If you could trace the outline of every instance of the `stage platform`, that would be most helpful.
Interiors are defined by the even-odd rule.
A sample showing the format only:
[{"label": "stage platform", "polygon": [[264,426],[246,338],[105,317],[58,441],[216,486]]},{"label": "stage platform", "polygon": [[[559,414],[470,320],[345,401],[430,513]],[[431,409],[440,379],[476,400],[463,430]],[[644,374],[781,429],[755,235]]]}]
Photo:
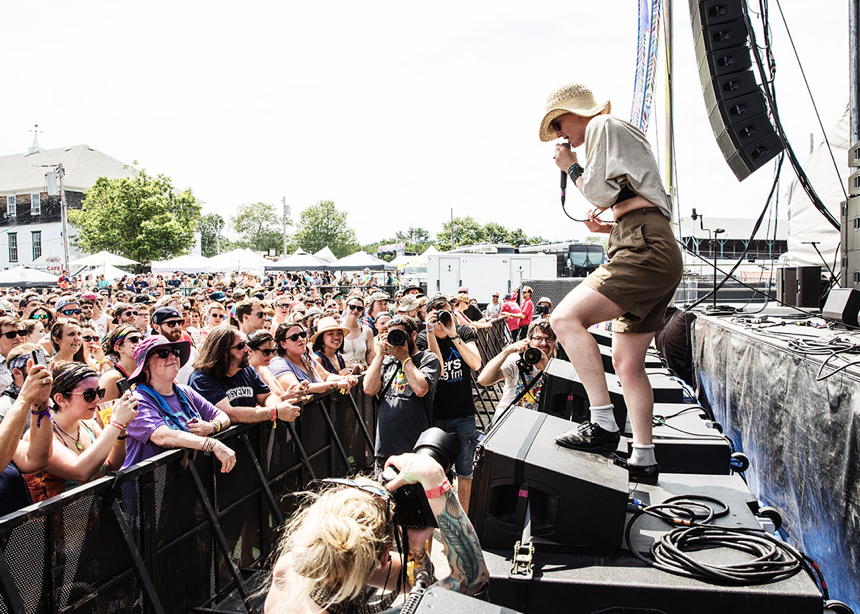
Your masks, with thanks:
[{"label": "stage platform", "polygon": [[860,611],[860,423],[860,363],[860,342],[860,333],[842,328],[829,329],[823,319],[810,317],[785,307],[759,313],[718,316],[700,315],[693,326],[693,355],[701,399],[708,404],[734,445],[749,457],[751,465],[746,474],[751,491],[766,504],[775,507],[783,517],[782,531],[788,541],[818,562],[824,572],[832,597],[848,603],[855,611]]}]

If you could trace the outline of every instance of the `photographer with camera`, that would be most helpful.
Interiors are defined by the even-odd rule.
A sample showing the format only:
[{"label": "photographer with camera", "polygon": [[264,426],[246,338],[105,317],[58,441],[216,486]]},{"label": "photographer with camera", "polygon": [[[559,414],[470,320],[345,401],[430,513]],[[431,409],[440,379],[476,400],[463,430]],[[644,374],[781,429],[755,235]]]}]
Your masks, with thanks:
[{"label": "photographer with camera", "polygon": [[551,300],[547,297],[541,297],[537,302],[535,307],[534,314],[534,319],[536,320],[542,318],[548,318],[552,312],[553,308],[553,304]]},{"label": "photographer with camera", "polygon": [[[478,378],[478,382],[481,386],[488,387],[504,379],[503,393],[493,418],[494,423],[509,406],[523,391],[527,385],[545,369],[549,360],[555,353],[557,338],[551,327],[549,319],[544,318],[535,321],[529,326],[526,339],[512,343],[486,364]],[[538,408],[543,381],[539,380],[520,400],[518,405],[534,410]]]},{"label": "photographer with camera", "polygon": [[455,315],[448,310],[448,300],[439,294],[427,303],[426,330],[419,333],[416,343],[418,348],[431,350],[439,359],[442,369],[433,404],[434,426],[448,433],[456,434],[460,440],[461,451],[455,462],[458,497],[463,508],[468,510],[473,470],[474,453],[477,440],[477,431],[475,419],[476,410],[472,390],[471,370],[480,370],[482,363],[476,340],[476,334],[470,326],[455,324]]},{"label": "photographer with camera", "polygon": [[375,395],[381,391],[377,421],[375,454],[380,467],[389,456],[411,451],[421,433],[433,425],[433,399],[441,368],[439,360],[431,351],[419,351],[416,345],[418,322],[407,316],[399,316],[390,320],[387,325],[387,332],[380,332],[380,349],[369,366],[362,386],[366,395]]},{"label": "photographer with camera", "polygon": [[[401,487],[408,484],[420,485],[439,528],[451,574],[438,582],[439,586],[468,595],[474,594],[487,583],[489,575],[476,534],[445,477],[445,469],[430,455],[408,453],[388,459],[385,467],[396,469],[396,475],[384,486],[369,480],[326,480],[327,487],[320,493],[308,493],[306,502],[290,521],[280,546],[280,555],[273,569],[273,580],[265,605],[266,612],[337,613],[359,613],[380,612],[390,607],[401,592],[407,592],[413,582],[406,577],[405,567],[412,565],[414,581],[429,585],[432,574],[425,545],[433,536],[433,527],[406,530],[407,539],[398,552],[393,550],[403,529],[395,523],[391,505]],[[381,588],[387,592],[378,598],[368,596],[367,586]]]}]

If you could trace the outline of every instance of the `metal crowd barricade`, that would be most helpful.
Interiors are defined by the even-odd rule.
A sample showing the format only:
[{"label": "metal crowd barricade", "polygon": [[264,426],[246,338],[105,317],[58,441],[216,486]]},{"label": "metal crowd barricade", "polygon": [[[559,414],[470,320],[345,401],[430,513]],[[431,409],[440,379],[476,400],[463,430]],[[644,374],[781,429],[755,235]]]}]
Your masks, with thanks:
[{"label": "metal crowd barricade", "polygon": [[139,464],[0,518],[0,614],[143,612],[161,613],[220,612],[219,604],[232,596],[250,612],[259,612],[260,592],[252,580],[268,565],[277,545],[280,527],[296,506],[292,494],[306,489],[312,480],[359,471],[372,464],[376,411],[375,399],[366,397],[358,386],[350,394],[329,393],[305,402],[301,418],[294,423],[236,425],[217,437],[236,452],[237,464],[229,474],[220,474],[220,464],[214,457],[183,450],[168,451]]},{"label": "metal crowd barricade", "polygon": [[[485,365],[496,356],[508,345],[513,341],[505,319],[493,320],[491,327],[476,329],[477,345],[481,358],[482,365]],[[480,406],[477,412],[478,424],[481,429],[487,428],[491,422],[493,413],[501,398],[501,384],[498,383],[488,387],[482,387],[477,384],[477,377],[474,377],[473,394],[476,400],[476,406]]]}]

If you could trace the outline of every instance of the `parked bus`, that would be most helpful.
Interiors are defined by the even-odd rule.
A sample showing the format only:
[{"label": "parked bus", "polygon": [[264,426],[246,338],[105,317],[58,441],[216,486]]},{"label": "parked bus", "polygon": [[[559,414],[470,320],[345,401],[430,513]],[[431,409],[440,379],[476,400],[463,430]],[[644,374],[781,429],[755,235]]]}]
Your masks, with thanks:
[{"label": "parked bus", "polygon": [[545,253],[557,255],[557,277],[585,277],[605,261],[605,251],[602,245],[595,243],[585,243],[576,241],[550,243],[522,246],[518,248],[518,253]]}]

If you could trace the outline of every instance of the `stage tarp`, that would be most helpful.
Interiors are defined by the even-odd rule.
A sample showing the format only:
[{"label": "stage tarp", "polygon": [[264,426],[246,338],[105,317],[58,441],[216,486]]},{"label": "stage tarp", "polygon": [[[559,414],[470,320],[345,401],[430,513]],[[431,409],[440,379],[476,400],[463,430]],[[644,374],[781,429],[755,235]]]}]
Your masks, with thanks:
[{"label": "stage tarp", "polygon": [[[809,336],[820,341],[848,332],[796,326],[791,320],[785,326],[758,329],[731,322],[729,318],[699,316],[694,325],[694,358],[700,390],[735,446],[749,457],[751,465],[746,474],[752,492],[763,502],[778,509],[784,521],[782,532],[788,540],[821,565],[832,597],[848,603],[856,612],[860,612],[860,443],[860,368],[853,367],[816,382],[816,377],[825,356],[804,355],[789,348],[789,340]],[[832,361],[825,374],[846,362]]]}]

